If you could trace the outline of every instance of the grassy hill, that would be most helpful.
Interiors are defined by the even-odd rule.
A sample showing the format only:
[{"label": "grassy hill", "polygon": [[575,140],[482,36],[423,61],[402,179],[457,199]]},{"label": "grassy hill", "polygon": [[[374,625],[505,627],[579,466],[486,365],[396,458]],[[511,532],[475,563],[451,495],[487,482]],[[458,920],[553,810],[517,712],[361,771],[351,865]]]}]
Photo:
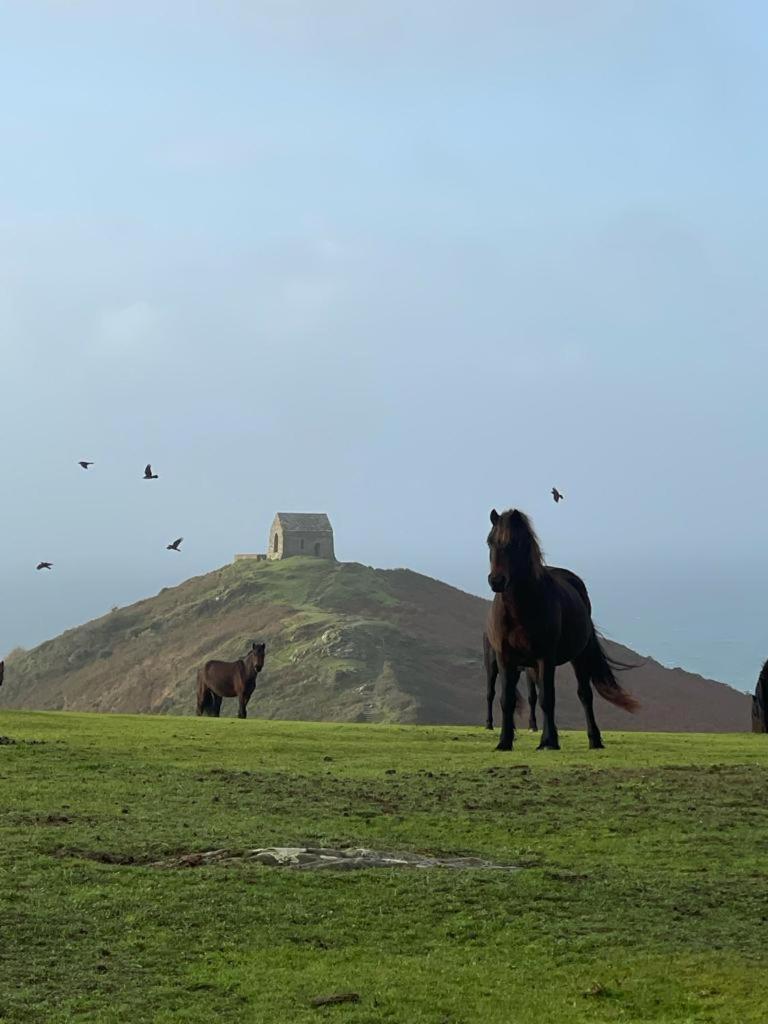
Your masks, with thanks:
[{"label": "grassy hill", "polygon": [[[0,824],[0,1020],[5,1024],[184,1024],[336,1021],[346,1024],[496,1024],[647,1022],[651,1024],[764,1024],[768,1002],[768,957],[765,943],[767,743],[764,736],[609,734],[607,751],[588,751],[582,733],[563,732],[561,753],[535,751],[536,738],[525,733],[516,752],[500,756],[483,729],[272,722],[0,711]],[[267,867],[245,860],[202,867],[152,866],[192,851],[309,844],[471,856],[520,866],[518,873],[405,870],[305,873]],[[360,1003],[313,1010],[311,998],[343,991],[359,993]]]},{"label": "grassy hill", "polygon": [[[484,678],[481,661],[481,638],[488,602],[408,570],[379,570],[357,564],[297,558],[275,562],[237,562],[71,630],[31,651],[15,653],[7,659],[6,682],[0,694],[2,705],[23,708],[193,714],[196,668],[209,657],[235,659],[243,654],[254,638],[267,642],[267,662],[249,711],[259,717],[313,720],[475,724],[484,721]],[[749,699],[729,687],[649,660],[621,680],[642,700],[643,710],[634,718],[598,700],[598,719],[605,727],[673,731],[738,731],[750,728]],[[563,669],[558,688],[558,722],[565,727],[582,727],[583,717],[569,669]],[[639,662],[637,654],[613,645],[610,651],[625,661]],[[226,713],[234,713],[234,702],[225,702]]]}]

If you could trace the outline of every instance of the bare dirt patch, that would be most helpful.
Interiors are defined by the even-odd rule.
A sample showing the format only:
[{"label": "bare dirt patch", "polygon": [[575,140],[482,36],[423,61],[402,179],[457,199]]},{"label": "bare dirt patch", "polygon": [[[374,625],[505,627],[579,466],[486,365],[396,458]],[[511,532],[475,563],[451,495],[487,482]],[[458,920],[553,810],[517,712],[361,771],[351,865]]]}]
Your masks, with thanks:
[{"label": "bare dirt patch", "polygon": [[518,871],[518,866],[497,863],[474,857],[433,856],[411,853],[380,851],[364,848],[278,847],[268,847],[238,851],[223,849],[189,853],[149,864],[152,868],[191,868],[216,864],[255,863],[267,866],[296,870],[351,870],[377,868],[388,868],[482,870]]}]

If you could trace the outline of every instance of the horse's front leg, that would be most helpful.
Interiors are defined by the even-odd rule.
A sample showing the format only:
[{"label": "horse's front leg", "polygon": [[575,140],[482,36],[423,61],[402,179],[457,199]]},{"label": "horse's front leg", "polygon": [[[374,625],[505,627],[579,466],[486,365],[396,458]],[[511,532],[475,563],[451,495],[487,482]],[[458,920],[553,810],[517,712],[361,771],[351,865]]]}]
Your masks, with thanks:
[{"label": "horse's front leg", "polygon": [[493,719],[493,708],[495,696],[496,681],[498,674],[498,669],[495,660],[487,667],[487,708],[486,729],[492,730],[494,726]]},{"label": "horse's front leg", "polygon": [[515,737],[514,716],[517,700],[517,686],[520,670],[518,666],[513,664],[504,664],[499,658],[499,675],[501,686],[502,728],[497,750],[512,750]]},{"label": "horse's front leg", "polygon": [[539,677],[541,688],[541,694],[540,701],[544,719],[541,741],[538,749],[560,749],[557,729],[555,723],[555,662],[547,660],[540,665]]},{"label": "horse's front leg", "polygon": [[238,718],[242,719],[246,719],[247,715],[247,705],[255,687],[251,685],[246,687],[245,690],[239,695]]}]

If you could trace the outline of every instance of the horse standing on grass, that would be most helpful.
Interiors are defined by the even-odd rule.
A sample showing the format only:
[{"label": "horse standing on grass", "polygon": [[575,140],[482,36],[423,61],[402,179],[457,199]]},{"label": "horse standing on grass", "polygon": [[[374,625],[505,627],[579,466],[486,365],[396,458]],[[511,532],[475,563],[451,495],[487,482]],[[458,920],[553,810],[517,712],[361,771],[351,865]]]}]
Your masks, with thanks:
[{"label": "horse standing on grass", "polygon": [[265,643],[253,643],[246,657],[234,662],[227,662],[215,660],[208,661],[197,673],[197,716],[207,714],[214,717],[220,717],[221,702],[224,697],[237,697],[239,702],[238,707],[238,718],[244,719],[248,716],[246,710],[249,699],[254,691],[257,677],[264,665],[265,655]]},{"label": "horse standing on grass", "polygon": [[760,673],[755,692],[752,698],[752,731],[756,733],[768,733],[768,661],[766,661]]},{"label": "horse standing on grass", "polygon": [[[483,657],[486,674],[487,715],[486,722],[486,729],[490,730],[494,729],[493,710],[498,672],[498,664],[497,659],[486,632],[483,632]],[[528,685],[529,729],[533,732],[538,732],[538,726],[536,714],[537,694],[536,671],[529,667],[526,671],[526,677]]]},{"label": "horse standing on grass", "polygon": [[512,750],[514,740],[514,712],[517,699],[517,682],[522,668],[535,668],[544,722],[539,749],[560,749],[555,719],[555,696],[554,683],[556,666],[571,662],[577,677],[578,694],[584,709],[590,748],[603,748],[603,742],[594,716],[592,685],[606,699],[630,712],[636,711],[640,704],[616,682],[610,662],[601,645],[591,618],[591,604],[585,584],[578,576],[566,569],[545,567],[537,537],[528,518],[516,509],[499,514],[494,508],[490,516],[492,528],[488,536],[490,560],[489,584],[495,595],[488,617],[487,638],[496,659],[501,683],[502,727],[497,750]]}]

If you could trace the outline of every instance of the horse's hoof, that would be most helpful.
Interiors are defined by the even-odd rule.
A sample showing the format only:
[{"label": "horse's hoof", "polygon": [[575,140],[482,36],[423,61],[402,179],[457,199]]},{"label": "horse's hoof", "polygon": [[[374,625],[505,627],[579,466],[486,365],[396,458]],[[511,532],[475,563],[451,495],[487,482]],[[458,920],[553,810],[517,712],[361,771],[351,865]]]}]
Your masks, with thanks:
[{"label": "horse's hoof", "polygon": [[605,749],[604,745],[601,739],[597,741],[589,741],[589,749]]},{"label": "horse's hoof", "polygon": [[492,724],[486,724],[485,729],[489,731],[493,731],[494,727]]},{"label": "horse's hoof", "polygon": [[494,750],[501,751],[512,751],[513,747],[512,743],[503,743],[499,742]]},{"label": "horse's hoof", "polygon": [[535,734],[539,732],[539,729],[536,727],[530,727],[528,731]]},{"label": "horse's hoof", "polygon": [[541,742],[537,748],[539,750],[561,750],[559,742],[549,742],[545,743]]}]

